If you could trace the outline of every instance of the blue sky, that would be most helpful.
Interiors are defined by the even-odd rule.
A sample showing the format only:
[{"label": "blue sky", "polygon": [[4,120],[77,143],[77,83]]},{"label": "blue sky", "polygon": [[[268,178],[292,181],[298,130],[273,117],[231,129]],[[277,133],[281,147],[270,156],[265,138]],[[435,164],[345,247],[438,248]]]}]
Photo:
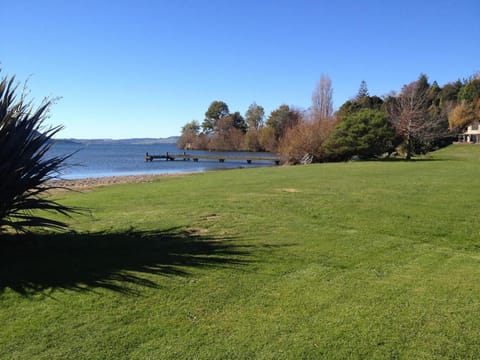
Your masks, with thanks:
[{"label": "blue sky", "polygon": [[28,79],[32,97],[39,101],[46,96],[63,97],[52,109],[48,124],[65,126],[59,137],[100,138],[162,137],[179,134],[182,125],[193,119],[202,121],[209,104],[214,100],[226,101],[232,111],[244,113],[252,102],[262,105],[268,113],[283,103],[303,108],[309,107],[312,93],[322,73],[330,76],[333,86],[334,104],[336,108],[355,95],[362,80],[367,82],[370,94],[380,96],[399,89],[423,73],[440,84],[465,78],[480,70],[480,0],[354,1],[349,0],[205,1],[181,0],[175,1],[131,0],[24,1],[0,1],[0,22],[3,26],[0,41],[0,60],[3,74],[16,75],[19,82]]}]

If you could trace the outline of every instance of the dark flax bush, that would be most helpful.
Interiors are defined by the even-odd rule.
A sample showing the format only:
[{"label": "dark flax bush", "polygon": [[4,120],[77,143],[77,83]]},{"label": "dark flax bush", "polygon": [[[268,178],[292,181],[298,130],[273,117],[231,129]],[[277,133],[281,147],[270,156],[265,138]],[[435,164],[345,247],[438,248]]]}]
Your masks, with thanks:
[{"label": "dark flax bush", "polygon": [[67,225],[60,221],[48,218],[46,211],[58,212],[67,215],[75,210],[50,199],[46,196],[48,191],[56,187],[48,180],[58,178],[69,155],[48,158],[47,154],[52,145],[52,137],[61,130],[61,126],[46,128],[43,124],[52,103],[51,100],[46,100],[39,106],[35,108],[31,101],[27,101],[24,92],[18,97],[18,85],[13,77],[3,76],[0,83],[0,232],[10,228],[22,233],[32,227],[63,228]]}]

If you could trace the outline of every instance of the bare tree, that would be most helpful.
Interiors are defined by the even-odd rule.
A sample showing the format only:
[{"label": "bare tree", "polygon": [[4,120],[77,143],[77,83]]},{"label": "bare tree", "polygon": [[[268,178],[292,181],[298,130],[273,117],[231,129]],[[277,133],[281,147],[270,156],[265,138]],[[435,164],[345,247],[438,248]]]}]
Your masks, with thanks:
[{"label": "bare tree", "polygon": [[418,91],[417,81],[404,86],[400,94],[390,102],[387,108],[392,123],[396,129],[398,134],[404,138],[406,145],[406,159],[410,161],[412,154],[412,146],[414,139],[421,131],[423,127],[426,114],[426,100],[427,102],[426,92]]},{"label": "bare tree", "polygon": [[428,87],[421,78],[419,80],[404,86],[398,96],[387,99],[386,104],[386,108],[391,121],[397,132],[404,140],[406,149],[406,159],[410,160],[412,156],[414,144],[416,142],[421,142],[426,143],[449,135],[448,129],[443,124],[440,117],[432,116],[428,113],[429,102],[428,93]]},{"label": "bare tree", "polygon": [[312,95],[312,113],[313,119],[326,119],[332,117],[333,113],[333,92],[331,78],[327,75],[322,74],[319,82],[315,90]]}]

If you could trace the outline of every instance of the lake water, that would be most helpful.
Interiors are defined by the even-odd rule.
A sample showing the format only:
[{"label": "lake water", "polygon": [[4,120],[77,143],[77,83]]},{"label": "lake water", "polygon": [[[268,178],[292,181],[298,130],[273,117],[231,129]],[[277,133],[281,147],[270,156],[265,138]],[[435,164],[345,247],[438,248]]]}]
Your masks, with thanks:
[{"label": "lake water", "polygon": [[[151,162],[145,162],[144,157],[146,152],[155,155],[184,153],[173,144],[156,144],[152,145],[138,144],[95,144],[55,143],[48,153],[52,156],[70,154],[76,152],[72,157],[67,160],[68,167],[64,172],[61,178],[70,179],[78,179],[92,177],[121,176],[126,175],[153,174],[166,174],[192,172],[199,172],[211,170],[245,167],[274,166],[272,162],[260,161],[249,164],[245,161],[226,161],[220,164],[218,160],[199,160],[198,162],[177,160],[175,161],[155,160]],[[237,155],[252,155],[252,153],[234,153],[199,151],[187,151],[188,154],[201,154],[210,155],[214,154]],[[255,156],[272,156],[267,153],[254,153]]]}]

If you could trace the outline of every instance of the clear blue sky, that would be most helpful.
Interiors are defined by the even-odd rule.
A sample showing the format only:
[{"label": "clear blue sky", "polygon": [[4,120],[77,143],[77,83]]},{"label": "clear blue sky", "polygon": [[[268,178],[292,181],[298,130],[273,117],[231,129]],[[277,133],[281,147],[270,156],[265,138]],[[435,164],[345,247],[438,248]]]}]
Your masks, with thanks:
[{"label": "clear blue sky", "polygon": [[369,0],[360,1],[344,0],[207,1],[179,0],[175,1],[133,0],[77,0],[12,1],[0,0],[0,59],[3,74],[16,75],[18,80],[24,81],[31,75],[29,82],[32,97],[39,101],[45,96],[63,97],[53,108],[49,123],[66,125],[59,137],[95,138],[163,137],[179,134],[182,125],[193,119],[202,121],[209,104],[214,100],[226,101],[232,111],[244,112],[253,101],[264,107],[267,113],[284,103],[302,108],[309,107],[312,92],[323,72],[332,78],[335,108],[355,95],[362,80],[367,82],[370,94],[381,96],[414,80],[422,73],[441,84],[470,76],[480,69],[480,0],[405,0],[401,1]]}]

